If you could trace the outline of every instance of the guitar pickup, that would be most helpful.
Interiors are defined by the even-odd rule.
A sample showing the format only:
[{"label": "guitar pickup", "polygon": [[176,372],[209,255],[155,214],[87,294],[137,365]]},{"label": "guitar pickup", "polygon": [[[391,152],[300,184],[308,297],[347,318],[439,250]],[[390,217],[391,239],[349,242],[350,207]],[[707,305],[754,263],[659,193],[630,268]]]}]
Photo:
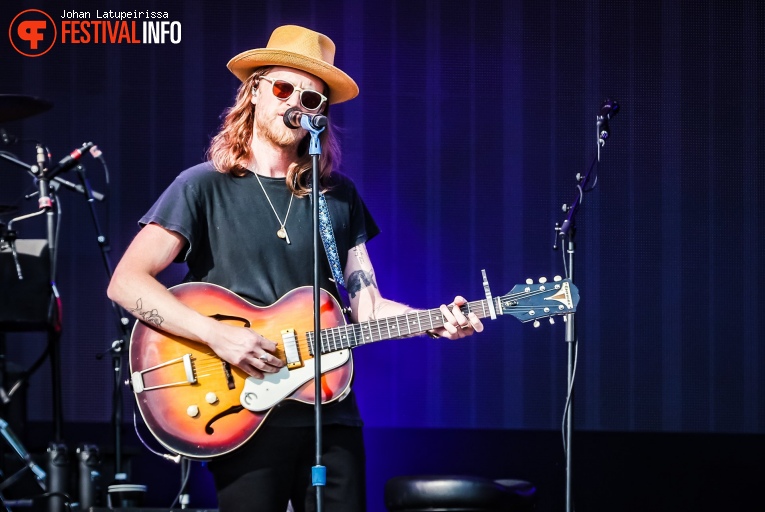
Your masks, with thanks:
[{"label": "guitar pickup", "polygon": [[297,341],[297,338],[294,329],[283,329],[281,333],[287,367],[289,370],[303,367],[304,365],[300,357]]}]

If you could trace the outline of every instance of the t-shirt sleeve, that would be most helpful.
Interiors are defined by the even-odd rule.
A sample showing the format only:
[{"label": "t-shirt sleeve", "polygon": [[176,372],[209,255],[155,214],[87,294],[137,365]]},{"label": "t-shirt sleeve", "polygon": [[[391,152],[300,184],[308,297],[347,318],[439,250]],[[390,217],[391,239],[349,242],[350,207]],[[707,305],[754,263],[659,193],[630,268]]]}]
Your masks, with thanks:
[{"label": "t-shirt sleeve", "polygon": [[336,243],[342,267],[346,267],[348,251],[358,245],[369,241],[381,231],[352,181],[340,174],[333,174],[334,184],[327,195]]},{"label": "t-shirt sleeve", "polygon": [[355,196],[355,200],[351,208],[351,227],[350,248],[354,247],[359,244],[368,242],[380,232],[379,228],[363,200],[354,188]]},{"label": "t-shirt sleeve", "polygon": [[142,227],[150,223],[154,223],[170,231],[176,232],[186,239],[185,250],[180,251],[175,262],[181,262],[185,261],[198,240],[198,230],[200,225],[198,221],[198,190],[194,185],[190,175],[187,171],[180,174],[161,195],[149,210],[139,221],[139,226]]}]

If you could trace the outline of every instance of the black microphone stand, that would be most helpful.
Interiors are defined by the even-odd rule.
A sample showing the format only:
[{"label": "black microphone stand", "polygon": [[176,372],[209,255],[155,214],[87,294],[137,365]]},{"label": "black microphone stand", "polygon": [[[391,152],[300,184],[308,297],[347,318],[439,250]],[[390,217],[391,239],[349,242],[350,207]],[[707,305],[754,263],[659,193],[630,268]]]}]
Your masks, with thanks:
[{"label": "black microphone stand", "polygon": [[38,211],[30,214],[15,218],[11,222],[23,220],[41,215],[46,215],[46,240],[50,256],[49,276],[51,285],[51,307],[47,329],[48,345],[48,352],[51,364],[51,376],[54,388],[53,397],[53,410],[54,440],[59,443],[62,439],[63,421],[63,414],[61,390],[60,355],[59,345],[62,333],[59,307],[60,303],[56,285],[57,240],[56,234],[54,204],[48,172],[45,168],[45,152],[42,144],[37,144],[36,150],[37,156],[37,166],[30,166],[21,161],[6,154],[0,152],[0,158],[14,164],[24,168],[37,180]]},{"label": "black microphone stand", "polygon": [[321,144],[318,136],[326,128],[322,127],[315,127],[308,116],[302,115],[300,120],[301,126],[310,133],[309,153],[312,157],[312,177],[311,194],[313,214],[313,268],[314,332],[314,352],[315,422],[315,465],[311,470],[312,483],[316,491],[316,512],[323,512],[323,488],[326,484],[326,468],[322,464],[322,412],[321,359],[323,344],[320,335],[321,328],[320,311],[320,253],[319,249],[320,239],[319,208],[319,157],[321,153]]},{"label": "black microphone stand", "polygon": [[[596,120],[597,152],[587,172],[583,177],[579,172],[576,176],[578,195],[570,205],[563,204],[563,211],[567,213],[567,217],[560,226],[556,223],[556,242],[552,248],[557,251],[557,237],[560,236],[566,240],[565,244],[568,260],[566,264],[568,269],[567,276],[573,283],[575,271],[574,258],[575,254],[576,214],[583,200],[584,193],[593,190],[597,183],[597,171],[595,171],[594,182],[590,183],[593,172],[599,165],[601,154],[601,150],[610,134],[608,120],[618,112],[620,106],[614,101],[606,99]],[[568,348],[567,377],[567,394],[564,418],[564,438],[566,462],[565,496],[566,504],[566,512],[573,512],[573,471],[572,442],[574,423],[574,386],[577,357],[578,341],[574,313],[569,313],[566,317],[565,341]]]},{"label": "black microphone stand", "polygon": [[[113,380],[113,394],[112,399],[113,403],[112,420],[114,447],[114,472],[115,476],[122,473],[122,457],[121,440],[122,412],[123,404],[121,388],[122,382],[123,356],[129,337],[129,318],[124,309],[111,300],[112,308],[118,320],[117,325],[120,335],[118,339],[113,341],[110,349],[105,352],[112,354]],[[113,267],[108,256],[110,250],[109,241],[102,231],[95,207],[95,195],[91,187],[83,165],[78,165],[75,169],[86,195],[92,220],[96,233],[96,238],[106,272],[109,279],[113,277]],[[101,359],[105,353],[97,354],[97,359]]]},{"label": "black microphone stand", "polygon": [[[37,212],[14,219],[14,221],[24,220],[41,214],[46,214],[46,237],[51,261],[50,274],[53,300],[58,301],[59,298],[55,283],[57,243],[54,224],[55,216],[53,210],[54,199],[50,189],[56,190],[60,184],[69,189],[87,196],[92,209],[93,200],[104,200],[104,195],[87,187],[74,184],[56,175],[62,171],[60,167],[51,171],[45,170],[45,150],[41,144],[37,144],[36,150],[37,156],[37,166],[29,165],[5,153],[0,153],[0,159],[4,160],[23,168],[37,181],[39,208]],[[54,439],[57,443],[62,441],[63,418],[60,381],[60,355],[58,345],[61,335],[60,318],[52,318],[48,329],[49,343],[48,354],[51,360],[52,378],[55,389],[53,399],[54,433]],[[42,357],[32,368],[36,368],[42,361]],[[11,392],[23,383],[17,382]],[[83,147],[90,147],[93,143],[87,143]],[[99,231],[97,221],[94,216],[94,221]],[[58,316],[58,311],[54,307],[54,313]],[[26,375],[32,374],[32,369]]]}]

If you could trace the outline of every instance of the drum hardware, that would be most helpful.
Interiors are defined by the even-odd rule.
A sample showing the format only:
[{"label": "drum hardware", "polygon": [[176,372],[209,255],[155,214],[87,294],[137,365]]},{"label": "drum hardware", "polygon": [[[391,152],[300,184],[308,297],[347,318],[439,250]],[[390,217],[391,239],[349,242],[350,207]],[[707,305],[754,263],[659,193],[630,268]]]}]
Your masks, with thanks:
[{"label": "drum hardware", "polygon": [[7,122],[27,118],[50,110],[54,106],[51,102],[32,96],[13,94],[0,94],[0,122]]},{"label": "drum hardware", "polygon": [[[50,357],[53,385],[55,389],[53,398],[54,440],[51,446],[60,446],[63,419],[60,381],[59,340],[61,335],[60,322],[60,301],[55,286],[57,229],[54,225],[54,217],[58,222],[57,210],[60,204],[55,198],[58,189],[62,186],[86,196],[97,234],[97,240],[109,277],[113,274],[108,258],[108,240],[101,232],[93,201],[104,201],[105,195],[91,188],[79,159],[87,152],[100,161],[108,178],[108,170],[99,150],[89,141],[57,162],[50,159],[50,152],[40,142],[34,141],[36,145],[36,161],[31,166],[7,151],[0,151],[0,162],[5,161],[24,169],[34,180],[37,190],[26,198],[37,196],[38,211],[18,216],[9,221],[7,227],[0,225],[0,264],[5,259],[5,265],[0,265],[0,289],[6,280],[23,287],[37,282],[46,289],[22,297],[15,293],[5,294],[21,305],[28,306],[24,297],[45,297],[48,301],[43,315],[39,309],[35,318],[13,317],[5,323],[0,310],[0,341],[4,331],[23,330],[48,330],[47,356]],[[115,371],[112,418],[115,429],[115,471],[121,474],[121,414],[123,350],[129,337],[130,318],[124,310],[112,302],[117,317],[120,338],[110,351]],[[36,115],[51,108],[52,104],[39,98],[17,95],[0,95],[0,123]],[[14,223],[41,216],[46,216],[47,240],[23,240],[14,228]],[[44,353],[6,395],[8,400],[45,358]],[[4,130],[0,130],[0,144],[9,145],[21,141]],[[61,177],[63,173],[73,169],[77,171],[80,184],[75,184]],[[55,487],[56,472],[53,465],[48,467],[49,487]],[[39,258],[30,258],[29,252],[31,244],[40,249]],[[18,208],[10,206],[0,209],[0,213],[15,212]],[[49,461],[57,460],[52,454],[49,448]],[[4,392],[0,381],[0,401]],[[0,473],[0,486],[4,482]],[[15,272],[8,272],[15,266]],[[39,323],[41,316],[46,317]]]}]

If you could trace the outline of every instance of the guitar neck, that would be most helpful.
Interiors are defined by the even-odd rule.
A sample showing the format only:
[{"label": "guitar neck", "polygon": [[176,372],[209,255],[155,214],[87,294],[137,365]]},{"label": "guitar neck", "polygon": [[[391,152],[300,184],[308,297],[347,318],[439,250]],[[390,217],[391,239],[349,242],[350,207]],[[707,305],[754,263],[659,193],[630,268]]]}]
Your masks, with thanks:
[{"label": "guitar neck", "polygon": [[[425,310],[420,310],[400,315],[324,329],[321,330],[322,346],[322,354],[329,353],[383,340],[408,337],[418,335],[435,328],[443,327],[445,320],[440,308]],[[467,303],[460,308],[465,315],[471,312],[476,314],[477,318],[484,318],[490,316],[489,304],[486,299]],[[307,336],[311,355],[314,355],[313,346],[313,332],[308,332]],[[502,314],[497,302],[494,307],[498,314]]]}]

